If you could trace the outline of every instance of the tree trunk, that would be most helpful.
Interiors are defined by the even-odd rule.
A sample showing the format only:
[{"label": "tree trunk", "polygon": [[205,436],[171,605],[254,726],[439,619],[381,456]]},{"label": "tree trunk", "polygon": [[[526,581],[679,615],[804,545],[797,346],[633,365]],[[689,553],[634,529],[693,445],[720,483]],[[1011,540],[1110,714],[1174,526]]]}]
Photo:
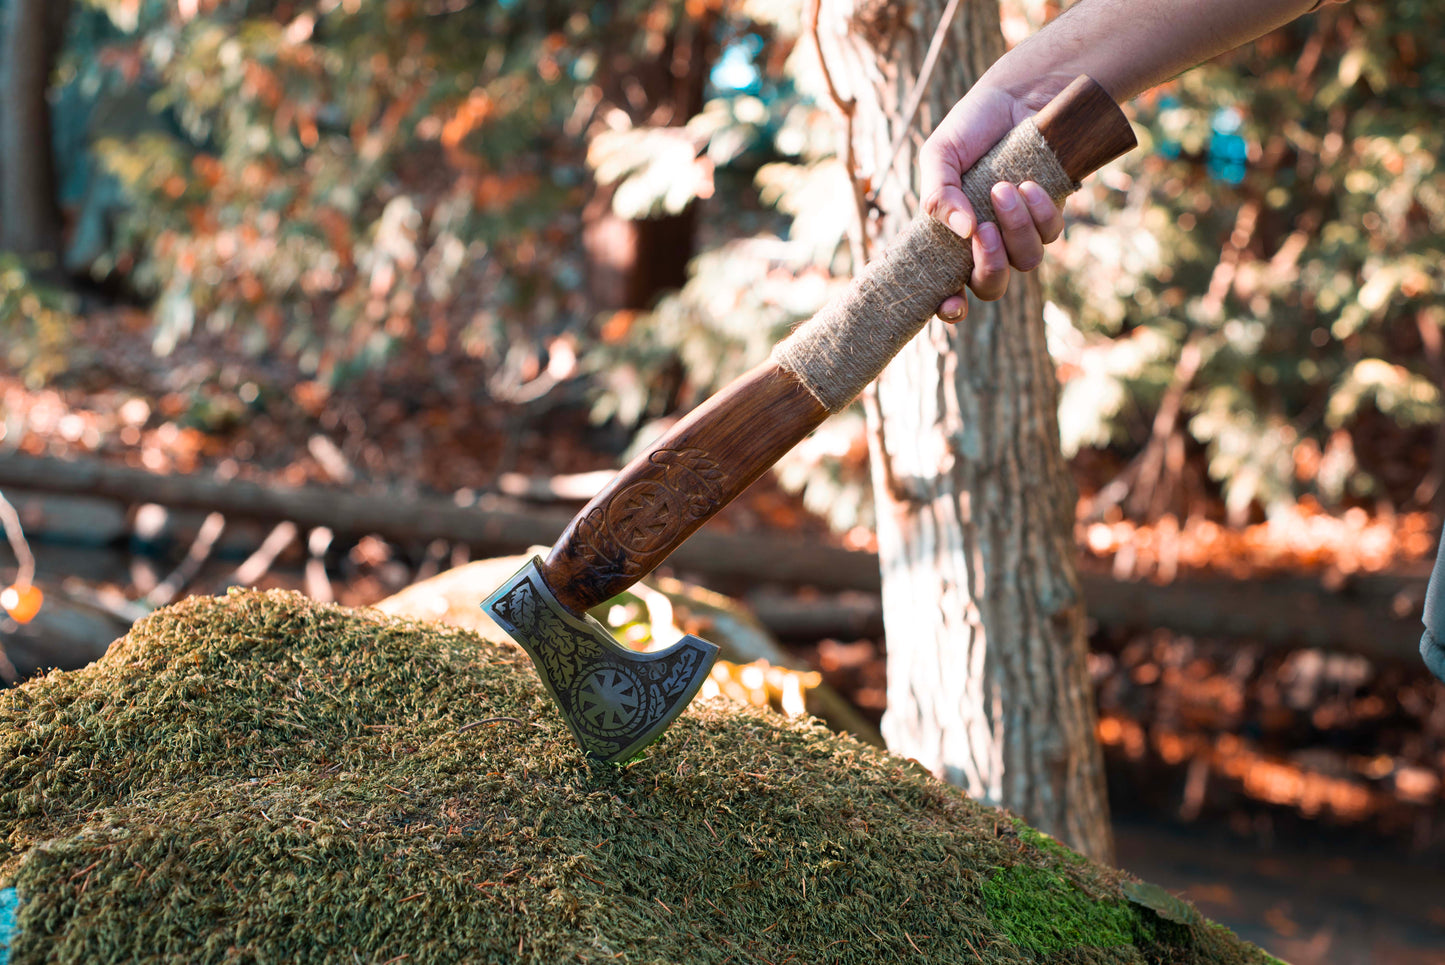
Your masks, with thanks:
[{"label": "tree trunk", "polygon": [[613,212],[611,206],[613,189],[602,187],[584,209],[582,238],[587,257],[589,287],[593,309],[598,311],[649,310],[663,293],[683,286],[687,279],[687,266],[694,252],[694,238],[697,220],[697,205],[692,203],[681,214],[643,219],[627,219]]},{"label": "tree trunk", "polygon": [[[597,191],[583,210],[583,243],[587,258],[589,293],[594,311],[649,310],[662,294],[682,286],[687,281],[687,267],[694,253],[698,214],[695,202],[678,214],[639,219],[627,219],[612,212],[613,189],[605,186]],[[632,32],[612,39],[613,51],[604,55],[597,83],[603,107],[625,112],[634,126],[681,127],[705,105],[706,83],[716,49],[715,32],[721,4],[715,0],[680,7],[672,24],[651,56],[639,57]]]},{"label": "tree trunk", "polygon": [[0,5],[0,172],[0,249],[26,254],[59,255],[61,222],[56,200],[47,89],[70,0],[10,0]]},{"label": "tree trunk", "polygon": [[[867,395],[888,657],[888,709],[882,725],[887,745],[982,800],[1004,806],[1086,854],[1108,861],[1112,845],[1086,654],[1084,615],[1072,537],[1074,490],[1060,447],[1056,416],[1057,382],[1045,344],[1040,288],[1035,276],[1014,275],[1006,298],[990,304],[973,303],[967,320],[954,327],[935,320],[890,365]],[[867,0],[836,0],[819,28],[820,40],[844,102],[853,97],[852,139],[860,177],[876,191],[881,217],[869,219],[865,251],[878,252],[918,209],[917,147],[1003,49],[997,0],[963,0],[944,28],[946,0],[917,0],[907,6]],[[937,30],[943,45],[911,123],[902,114]],[[885,174],[895,133],[906,122],[910,128]]]}]

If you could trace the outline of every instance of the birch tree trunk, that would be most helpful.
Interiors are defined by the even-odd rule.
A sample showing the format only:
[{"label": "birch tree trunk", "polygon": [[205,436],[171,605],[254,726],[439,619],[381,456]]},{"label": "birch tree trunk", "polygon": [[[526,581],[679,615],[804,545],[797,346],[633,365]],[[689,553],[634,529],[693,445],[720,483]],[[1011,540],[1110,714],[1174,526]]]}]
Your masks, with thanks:
[{"label": "birch tree trunk", "polygon": [[[1060,449],[1057,421],[1057,383],[1045,341],[1037,276],[1015,274],[1004,300],[971,304],[969,318],[953,327],[935,320],[894,361],[864,397],[869,419],[888,656],[888,707],[882,727],[888,746],[981,799],[1007,808],[1084,853],[1108,861],[1112,845],[1091,688],[1087,672],[1084,616],[1072,536],[1075,491]],[[860,248],[878,253],[918,209],[917,151],[930,131],[1004,49],[996,0],[916,0],[907,4],[859,0],[828,0],[817,25],[820,46],[844,108],[852,101],[850,131],[858,178],[878,193]],[[903,115],[936,31],[942,43],[912,120]],[[890,163],[892,143],[903,124],[909,127]]]}]

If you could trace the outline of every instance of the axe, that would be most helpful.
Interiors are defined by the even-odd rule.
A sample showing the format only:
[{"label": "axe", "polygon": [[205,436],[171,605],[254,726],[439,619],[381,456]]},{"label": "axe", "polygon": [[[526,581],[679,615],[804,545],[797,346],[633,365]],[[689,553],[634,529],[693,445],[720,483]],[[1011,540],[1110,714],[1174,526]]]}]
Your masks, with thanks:
[{"label": "axe", "polygon": [[[718,647],[690,634],[666,650],[642,654],[623,647],[586,611],[633,585],[831,414],[845,408],[929,320],[944,298],[962,289],[972,271],[971,245],[926,215],[919,215],[882,257],[866,267],[844,292],[774,348],[770,360],[745,373],[681,420],[648,451],[636,457],[579,512],[543,559],[535,557],[482,604],[531,657],[543,683],[587,757],[598,762],[624,762],[657,738],[690,702],[710,672]],[[995,182],[1036,180],[1060,203],[1087,175],[1136,145],[1131,126],[1107,91],[1082,75],[1031,119],[1020,125],[964,175],[963,186],[980,220],[996,220],[988,196]]]}]

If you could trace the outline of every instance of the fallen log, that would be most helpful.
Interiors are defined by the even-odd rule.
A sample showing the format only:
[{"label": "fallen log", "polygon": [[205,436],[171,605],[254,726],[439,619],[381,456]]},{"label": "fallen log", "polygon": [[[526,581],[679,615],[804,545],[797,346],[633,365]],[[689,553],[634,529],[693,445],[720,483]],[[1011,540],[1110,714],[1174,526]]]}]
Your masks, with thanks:
[{"label": "fallen log", "polygon": [[[1242,639],[1275,650],[1315,647],[1356,653],[1373,659],[1417,661],[1427,575],[1358,577],[1335,589],[1313,576],[1277,576],[1253,580],[1195,575],[1178,578],[1169,584],[1124,580],[1087,568],[1079,575],[1089,620],[1114,631],[1144,631],[1159,628],[1199,637]],[[812,599],[770,592],[744,596],[760,622],[782,641],[877,638],[884,634],[882,603],[876,594],[852,591]]]},{"label": "fallen log", "polygon": [[1423,628],[1420,619],[1428,576],[1358,576],[1333,589],[1319,576],[1277,576],[1249,579],[1189,575],[1163,585],[1145,581],[1128,581],[1086,570],[1080,576],[1089,618],[1109,628],[1142,630],[1156,627],[1201,637],[1248,639],[1276,649],[1309,647],[1344,650],[1376,659],[1418,661],[1418,645]]},{"label": "fallen log", "polygon": [[[0,453],[0,490],[21,489],[45,494],[102,497],[126,503],[154,503],[173,509],[217,511],[229,518],[293,522],[304,528],[324,526],[338,535],[375,535],[405,543],[443,538],[468,545],[477,556],[507,555],[534,545],[550,545],[574,517],[570,512],[528,506],[502,496],[461,492],[450,499],[438,496],[402,497],[390,492],[358,492],[318,487],[284,487],[204,474],[163,475],[93,459],[75,460]],[[695,535],[669,558],[669,566],[718,578],[814,585],[824,589],[878,588],[877,560],[874,556],[815,544],[803,544],[803,553],[796,538],[705,531]]]},{"label": "fallen log", "polygon": [[[200,474],[164,476],[94,460],[68,460],[0,453],[0,489],[28,490],[53,496],[101,497],[125,503],[149,503],[266,522],[291,521],[303,528],[326,527],[339,536],[374,534],[408,545],[442,538],[469,547],[474,556],[500,556],[551,543],[573,517],[569,512],[531,506],[492,493],[403,498],[387,493],[273,486]],[[1090,619],[1108,628],[1163,629],[1200,636],[1245,638],[1275,648],[1314,647],[1345,650],[1378,659],[1416,660],[1427,574],[1354,576],[1336,584],[1314,575],[1243,578],[1184,576],[1169,584],[1124,580],[1086,566],[1079,576]],[[769,599],[757,607],[763,624],[782,639],[857,638],[882,634],[877,556],[798,538],[702,530],[670,556],[667,565],[706,584],[734,590],[766,584],[809,585],[827,593],[859,591],[840,604],[830,595],[816,601]]]}]

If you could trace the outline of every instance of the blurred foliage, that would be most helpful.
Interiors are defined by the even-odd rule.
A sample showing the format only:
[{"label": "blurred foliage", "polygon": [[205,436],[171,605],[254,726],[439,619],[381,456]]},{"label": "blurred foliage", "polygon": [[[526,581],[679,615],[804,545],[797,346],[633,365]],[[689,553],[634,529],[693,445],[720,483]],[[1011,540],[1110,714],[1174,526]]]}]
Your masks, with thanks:
[{"label": "blurred foliage", "polygon": [[[705,200],[700,253],[692,260],[687,283],[640,318],[624,312],[599,328],[600,344],[591,356],[602,389],[594,415],[643,422],[655,387],[666,383],[669,368],[680,364],[686,376],[675,400],[679,408],[692,406],[767,357],[773,345],[847,283],[852,269],[846,243],[853,209],[836,201],[852,195],[846,172],[835,156],[839,127],[830,108],[814,45],[798,36],[804,4],[744,2],[728,8],[736,16],[711,79],[710,96],[702,112],[688,123],[695,165],[705,163],[711,176],[697,196]],[[840,531],[872,525],[862,414],[855,410],[834,417],[779,463],[779,477],[785,488],[802,493],[806,505]],[[676,207],[665,200],[687,174],[675,168],[670,178],[622,158],[643,156],[637,142],[617,141],[617,148],[589,156],[602,180],[620,175],[648,205],[627,204],[620,213]],[[654,428],[646,423],[637,437],[639,446],[653,437]]]},{"label": "blurred foliage", "polygon": [[[1440,421],[1442,228],[1445,224],[1445,179],[1437,166],[1445,140],[1437,120],[1445,95],[1445,69],[1420,46],[1444,27],[1440,8],[1423,2],[1328,7],[1234,54],[1190,72],[1139,104],[1140,149],[1112,167],[1080,208],[1089,212],[1072,230],[1049,288],[1056,312],[1078,327],[1064,352],[1066,379],[1061,411],[1066,450],[1110,444],[1136,448],[1148,438],[1154,411],[1172,387],[1183,395],[1178,431],[1202,448],[1232,517],[1238,522],[1252,505],[1278,510],[1307,493],[1335,507],[1351,497],[1392,497],[1364,454],[1381,430],[1408,444],[1410,428]],[[1406,483],[1430,468],[1403,460]],[[1185,359],[1191,342],[1201,353],[1197,367]]]},{"label": "blurred foliage", "polygon": [[[596,47],[621,35],[612,19],[654,5],[633,3],[587,11],[562,3],[476,3],[465,0],[261,2],[206,0],[91,0],[89,15],[77,18],[61,69],[61,102],[89,110],[91,120],[79,138],[93,149],[98,168],[88,198],[105,206],[103,243],[86,233],[91,273],[123,276],[126,284],[155,300],[156,346],[163,353],[200,325],[239,332],[250,351],[285,355],[333,380],[383,359],[399,339],[423,339],[431,347],[502,359],[510,343],[539,340],[581,319],[583,268],[575,245],[576,207],[585,197],[582,151],[563,129],[597,61]],[[121,118],[116,109],[139,107],[145,115]]]},{"label": "blurred foliage", "polygon": [[0,342],[5,348],[0,354],[0,363],[32,385],[45,384],[66,368],[76,348],[71,337],[76,301],[72,296],[35,278],[21,259],[12,254],[0,252]]},{"label": "blurred foliage", "polygon": [[[1140,464],[1153,449],[1178,448],[1207,468],[1230,520],[1242,523],[1256,507],[1272,513],[1307,495],[1330,507],[1363,498],[1409,500],[1430,467],[1426,442],[1441,416],[1441,227],[1445,225],[1445,179],[1437,172],[1443,139],[1435,119],[1445,95],[1444,70],[1422,50],[1420,38],[1438,35],[1441,13],[1419,1],[1385,8],[1361,4],[1331,7],[1158,89],[1136,105],[1141,147],[1106,170],[1072,205],[1070,235],[1053,249],[1046,277],[1050,339],[1064,384],[1059,417],[1066,451],[1112,450],[1129,464],[1120,482],[1154,491],[1126,505],[1136,515],[1197,510],[1198,489],[1181,486],[1179,458],[1141,482]],[[838,124],[827,111],[812,44],[796,40],[797,10],[782,13],[751,58],[771,121],[753,122],[748,130],[765,141],[745,157],[762,159],[747,190],[708,207],[734,230],[696,258],[690,283],[640,322],[632,319],[608,370],[625,372],[627,357],[659,370],[665,359],[682,359],[694,402],[765,355],[774,338],[816,309],[848,271],[846,177],[834,155]],[[856,419],[836,437],[791,457],[782,473],[841,529],[870,520]],[[741,240],[738,208],[757,203],[774,214]],[[647,376],[626,378],[633,413],[644,411]],[[1004,10],[1037,24],[1040,5],[1014,0]],[[653,204],[677,185],[656,179]]]},{"label": "blurred foliage", "polygon": [[[493,397],[542,373],[583,380],[597,418],[642,433],[763,359],[776,338],[816,310],[849,275],[847,182],[813,44],[800,37],[802,0],[635,0],[583,8],[550,0],[84,0],[73,19],[55,96],[64,201],[73,218],[68,263],[152,300],[156,347],[163,352],[202,326],[226,334],[254,356],[287,359],[331,382],[384,362],[403,343],[472,355],[491,364]],[[1066,451],[1105,450],[1132,467],[1120,481],[1162,491],[1135,514],[1190,508],[1175,457],[1149,480],[1138,466],[1163,447],[1205,467],[1233,519],[1309,496],[1326,505],[1407,494],[1430,467],[1416,455],[1442,413],[1441,253],[1445,183],[1438,171],[1445,68],[1425,50],[1443,14],[1422,0],[1395,4],[1329,7],[1147,95],[1136,106],[1141,148],[1099,174],[1072,203],[1068,237],[1050,250],[1046,322],[1064,386],[1059,417]],[[589,203],[601,197],[625,220],[698,212],[697,252],[686,284],[643,311],[597,312],[581,237]],[[861,419],[850,412],[788,458],[782,476],[841,529],[870,521]],[[677,76],[679,51],[706,49],[708,83],[700,101],[671,96],[657,78]],[[47,316],[23,314],[25,365],[45,356]],[[1042,0],[1007,0],[1006,24],[1039,23]],[[9,266],[0,266],[9,311],[33,288]]]}]

